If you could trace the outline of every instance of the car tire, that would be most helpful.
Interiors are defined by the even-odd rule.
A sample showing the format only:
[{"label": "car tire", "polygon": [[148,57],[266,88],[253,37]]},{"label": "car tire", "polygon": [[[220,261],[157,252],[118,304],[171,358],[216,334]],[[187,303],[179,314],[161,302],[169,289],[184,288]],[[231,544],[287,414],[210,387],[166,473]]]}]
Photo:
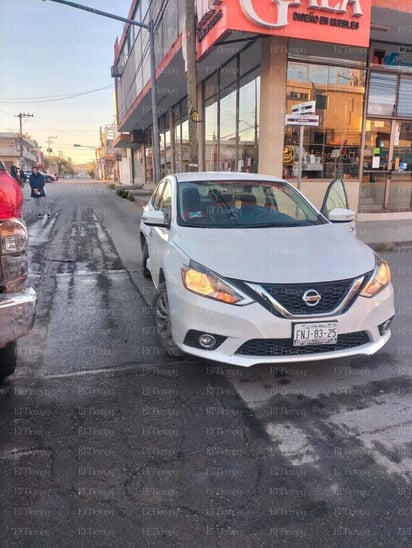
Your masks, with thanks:
[{"label": "car tire", "polygon": [[143,247],[142,254],[143,255],[142,260],[142,276],[150,280],[151,276],[150,270],[147,267],[147,261],[149,257],[149,254],[147,242],[145,242]]},{"label": "car tire", "polygon": [[156,338],[162,348],[168,356],[175,357],[181,357],[185,354],[178,348],[173,339],[171,329],[169,305],[166,283],[159,283],[153,302],[153,318],[155,329]]},{"label": "car tire", "polygon": [[16,366],[17,358],[17,346],[15,340],[0,350],[0,382],[7,377],[13,374],[15,370]]}]

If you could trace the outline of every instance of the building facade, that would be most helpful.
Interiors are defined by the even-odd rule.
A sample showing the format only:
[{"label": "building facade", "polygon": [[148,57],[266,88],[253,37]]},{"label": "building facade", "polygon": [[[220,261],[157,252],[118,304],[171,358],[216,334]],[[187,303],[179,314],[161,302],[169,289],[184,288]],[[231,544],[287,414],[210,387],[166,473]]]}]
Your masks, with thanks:
[{"label": "building facade", "polygon": [[39,164],[43,167],[44,165],[43,154],[40,150],[36,142],[23,135],[22,137],[19,133],[0,133],[0,157],[8,169],[13,165],[27,169],[31,169],[33,164]]},{"label": "building facade", "polygon": [[[263,2],[256,0],[195,0],[197,96],[188,100],[186,19],[185,0],[133,0],[128,17],[146,25],[153,21],[157,105],[161,174],[189,170],[190,160],[189,118],[193,102],[197,104],[196,121],[199,169],[259,172],[282,176],[296,183],[298,178],[304,192],[318,207],[328,183],[338,174],[344,177],[351,207],[360,212],[412,212],[412,48],[410,39],[412,28],[412,5],[408,2],[376,0],[279,0]],[[148,28],[125,24],[122,36],[116,40],[112,74],[115,80],[118,135],[113,144],[123,150],[120,172],[128,173],[128,182],[147,184],[153,181],[153,142],[150,73],[150,39]],[[312,125],[297,125],[293,115],[304,105],[311,109]]]}]

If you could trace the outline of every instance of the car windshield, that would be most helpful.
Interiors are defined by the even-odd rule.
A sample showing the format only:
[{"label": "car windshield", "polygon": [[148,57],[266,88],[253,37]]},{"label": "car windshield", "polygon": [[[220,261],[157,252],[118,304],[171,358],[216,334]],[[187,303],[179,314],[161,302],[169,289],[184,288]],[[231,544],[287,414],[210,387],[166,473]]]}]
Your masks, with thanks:
[{"label": "car windshield", "polygon": [[214,180],[210,181],[179,182],[178,186],[177,213],[177,224],[184,226],[208,228],[240,228],[287,227],[304,226],[327,223],[323,216],[310,205],[292,186],[282,182],[247,180]]}]

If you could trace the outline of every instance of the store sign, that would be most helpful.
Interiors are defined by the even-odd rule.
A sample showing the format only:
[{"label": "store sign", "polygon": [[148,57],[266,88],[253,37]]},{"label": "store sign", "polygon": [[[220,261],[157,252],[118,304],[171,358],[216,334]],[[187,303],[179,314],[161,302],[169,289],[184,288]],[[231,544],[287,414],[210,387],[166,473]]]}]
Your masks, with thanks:
[{"label": "store sign", "polygon": [[410,72],[412,68],[412,46],[405,44],[395,44],[372,42],[371,46],[372,56],[372,64],[381,65],[390,68],[395,68],[398,70],[403,70],[407,72]]},{"label": "store sign", "polygon": [[319,127],[319,115],[303,115],[287,114],[285,117],[285,125],[290,126],[304,126]]},{"label": "store sign", "polygon": [[208,10],[204,12],[204,3],[198,0],[200,12],[203,14],[199,21],[197,38],[198,42],[198,57],[202,56],[220,38],[229,31],[239,31],[265,35],[279,36],[358,47],[369,47],[371,11],[371,0],[224,0],[214,1]]},{"label": "store sign", "polygon": [[[265,19],[259,16],[255,8],[255,0],[240,0],[240,6],[244,13],[250,20],[259,25],[271,28],[276,28],[283,27],[288,25],[289,7],[297,6],[302,7],[302,1],[298,0],[272,0],[276,8],[276,16]],[[360,0],[342,0],[337,3],[329,0],[307,0],[307,8],[310,10],[318,10],[330,13],[343,14],[348,14],[351,7],[352,9],[352,15],[355,17],[361,17],[363,13],[361,2]],[[315,14],[302,14],[302,21],[306,18],[319,19]]]},{"label": "store sign", "polygon": [[292,114],[304,115],[305,114],[315,113],[316,107],[316,101],[307,101],[309,102],[300,103],[292,106]]}]

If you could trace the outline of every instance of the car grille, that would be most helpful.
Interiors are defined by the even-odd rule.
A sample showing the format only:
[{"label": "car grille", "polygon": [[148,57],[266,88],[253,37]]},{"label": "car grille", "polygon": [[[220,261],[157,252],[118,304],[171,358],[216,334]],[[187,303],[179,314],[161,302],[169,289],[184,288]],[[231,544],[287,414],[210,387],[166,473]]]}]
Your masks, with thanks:
[{"label": "car grille", "polygon": [[338,351],[363,345],[370,341],[368,334],[364,331],[338,335],[337,344],[321,345],[311,345],[300,347],[294,347],[292,339],[253,339],[246,342],[237,350],[235,354],[255,356],[280,356],[313,354]]},{"label": "car grille", "polygon": [[[353,284],[353,279],[339,281],[316,283],[294,284],[261,284],[261,287],[274,299],[292,315],[317,315],[331,312],[336,309],[348,293]],[[321,296],[319,303],[315,306],[310,307],[306,305],[302,298],[305,292],[310,289],[317,291]],[[345,308],[348,308],[353,301],[352,298]]]}]

